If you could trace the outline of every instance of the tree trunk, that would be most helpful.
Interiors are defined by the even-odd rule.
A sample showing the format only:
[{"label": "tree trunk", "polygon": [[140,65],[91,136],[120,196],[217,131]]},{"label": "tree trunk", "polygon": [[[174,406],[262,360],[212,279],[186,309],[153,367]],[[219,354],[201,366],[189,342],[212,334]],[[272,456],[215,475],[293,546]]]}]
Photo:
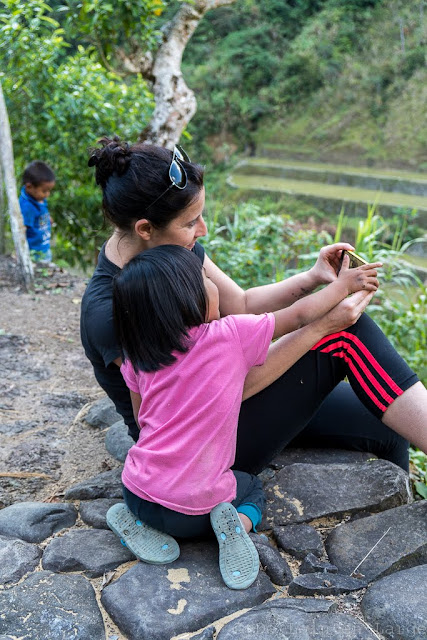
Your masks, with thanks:
[{"label": "tree trunk", "polygon": [[13,149],[8,114],[0,81],[0,161],[3,171],[4,181],[8,204],[8,209],[10,220],[12,235],[19,267],[25,288],[28,290],[32,289],[34,280],[32,263],[26,237],[25,229],[17,195],[17,187],[15,178]]},{"label": "tree trunk", "polygon": [[169,26],[164,40],[155,55],[151,72],[153,79],[153,90],[155,101],[155,107],[151,122],[141,135],[141,139],[151,143],[172,148],[179,140],[183,130],[196,112],[197,104],[193,91],[186,84],[181,73],[181,65],[183,53],[188,42],[200,21],[208,10],[233,3],[236,0],[195,0],[192,4],[184,3],[178,11]]},{"label": "tree trunk", "polygon": [[6,227],[5,222],[6,215],[5,206],[4,188],[3,179],[3,174],[1,165],[0,161],[0,255],[4,255],[6,251],[5,230]]}]

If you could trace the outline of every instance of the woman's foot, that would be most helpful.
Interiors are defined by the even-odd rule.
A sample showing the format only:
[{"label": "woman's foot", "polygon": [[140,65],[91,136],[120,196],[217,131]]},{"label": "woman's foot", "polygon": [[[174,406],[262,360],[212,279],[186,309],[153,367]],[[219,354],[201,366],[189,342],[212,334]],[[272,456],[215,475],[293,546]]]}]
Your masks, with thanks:
[{"label": "woman's foot", "polygon": [[211,512],[210,517],[211,523],[219,544],[219,565],[221,574],[226,585],[233,589],[244,589],[250,586],[256,579],[259,571],[259,558],[255,546],[249,537],[235,508],[229,503],[224,502],[216,506]]},{"label": "woman's foot", "polygon": [[109,527],[121,540],[124,545],[139,559],[150,564],[162,564],[171,563],[179,557],[180,551],[178,544],[174,538],[151,527],[142,523],[123,503],[119,503],[112,506],[108,511],[106,515],[106,520]]}]

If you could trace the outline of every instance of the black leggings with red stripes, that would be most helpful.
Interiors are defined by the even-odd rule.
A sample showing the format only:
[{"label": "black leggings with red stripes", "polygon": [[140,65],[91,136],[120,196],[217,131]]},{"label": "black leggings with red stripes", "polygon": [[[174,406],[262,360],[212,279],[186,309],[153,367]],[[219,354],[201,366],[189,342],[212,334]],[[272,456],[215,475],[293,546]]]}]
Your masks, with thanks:
[{"label": "black leggings with red stripes", "polygon": [[[260,473],[285,446],[337,448],[371,452],[408,470],[408,442],[381,422],[381,417],[393,400],[418,381],[418,377],[398,354],[376,324],[365,313],[355,325],[341,332],[325,337],[275,382],[262,391],[243,402],[239,419],[236,459],[233,468],[251,473]],[[342,382],[346,376],[350,384]]]}]

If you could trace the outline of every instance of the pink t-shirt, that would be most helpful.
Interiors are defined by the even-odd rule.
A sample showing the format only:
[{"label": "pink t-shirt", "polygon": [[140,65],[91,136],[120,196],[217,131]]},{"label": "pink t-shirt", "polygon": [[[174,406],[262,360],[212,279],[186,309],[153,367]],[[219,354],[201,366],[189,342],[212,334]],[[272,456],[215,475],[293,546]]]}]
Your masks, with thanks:
[{"label": "pink t-shirt", "polygon": [[135,372],[130,362],[125,361],[120,369],[128,387],[142,397],[138,420],[141,431],[138,442],[130,448],[125,462],[122,478],[124,485],[140,498],[163,505],[172,510],[191,515],[208,513],[220,502],[233,500],[236,495],[236,481],[231,469],[235,456],[237,425],[245,378],[251,367],[264,363],[276,324],[272,313],[259,315],[232,315],[191,329],[189,333],[192,341],[191,347],[185,354],[174,353],[178,358],[173,364],[153,373]]}]

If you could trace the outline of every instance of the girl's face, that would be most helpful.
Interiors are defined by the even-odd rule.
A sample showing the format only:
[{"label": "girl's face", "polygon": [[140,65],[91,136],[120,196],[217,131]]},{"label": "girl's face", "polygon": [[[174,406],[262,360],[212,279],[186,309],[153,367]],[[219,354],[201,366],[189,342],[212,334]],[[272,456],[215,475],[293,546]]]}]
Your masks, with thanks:
[{"label": "girl's face", "polygon": [[213,320],[217,320],[220,318],[219,303],[219,294],[218,289],[214,282],[206,275],[206,271],[203,267],[202,270],[203,280],[207,296],[208,301],[208,305],[206,322],[210,322]]},{"label": "girl's face", "polygon": [[205,189],[203,188],[196,200],[185,209],[182,213],[172,220],[166,228],[158,229],[151,227],[149,248],[165,244],[173,244],[181,246],[191,250],[198,238],[207,234],[207,228],[203,216],[205,201]]}]

